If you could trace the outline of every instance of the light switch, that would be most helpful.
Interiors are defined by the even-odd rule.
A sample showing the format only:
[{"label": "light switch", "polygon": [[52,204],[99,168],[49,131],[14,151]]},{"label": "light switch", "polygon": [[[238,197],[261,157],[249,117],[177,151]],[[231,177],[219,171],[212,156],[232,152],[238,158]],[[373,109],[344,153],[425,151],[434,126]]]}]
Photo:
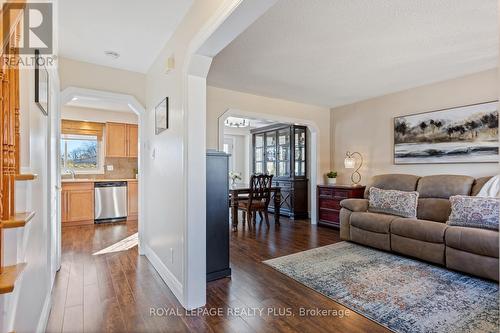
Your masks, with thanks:
[{"label": "light switch", "polygon": [[107,171],[113,171],[114,169],[113,165],[107,165]]}]

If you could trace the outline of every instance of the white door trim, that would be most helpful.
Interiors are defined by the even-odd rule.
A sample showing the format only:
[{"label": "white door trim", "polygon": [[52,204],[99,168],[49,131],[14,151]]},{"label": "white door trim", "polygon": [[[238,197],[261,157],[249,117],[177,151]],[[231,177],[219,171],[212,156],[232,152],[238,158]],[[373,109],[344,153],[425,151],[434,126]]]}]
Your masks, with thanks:
[{"label": "white door trim", "polygon": [[309,151],[309,180],[310,214],[311,224],[317,224],[317,207],[315,200],[316,187],[318,183],[318,178],[321,155],[320,157],[319,128],[315,122],[310,120],[292,117],[275,115],[267,113],[261,113],[243,110],[233,109],[227,109],[218,120],[218,149],[220,150],[222,147],[224,139],[224,122],[229,117],[238,117],[254,119],[264,119],[281,123],[298,124],[307,126],[310,132]]},{"label": "white door trim", "polygon": [[[99,90],[76,87],[71,86],[66,88],[61,92],[60,99],[60,106],[61,108],[68,103],[75,97],[87,97],[100,99],[124,104],[129,106],[132,111],[137,115],[139,120],[138,125],[139,130],[138,141],[139,156],[138,160],[139,180],[139,189],[138,193],[139,201],[138,229],[139,237],[139,254],[144,256],[144,250],[141,244],[143,244],[142,239],[144,232],[144,219],[145,215],[143,210],[145,197],[144,184],[143,169],[141,165],[146,158],[146,151],[143,146],[144,141],[143,138],[144,134],[143,131],[146,118],[146,111],[144,106],[132,95]],[[59,181],[58,185],[60,188],[60,169],[58,175]],[[62,221],[58,221],[58,225],[60,225]],[[56,147],[60,147],[59,143]],[[58,253],[60,256],[60,249]],[[60,243],[58,245],[60,248]]]}]

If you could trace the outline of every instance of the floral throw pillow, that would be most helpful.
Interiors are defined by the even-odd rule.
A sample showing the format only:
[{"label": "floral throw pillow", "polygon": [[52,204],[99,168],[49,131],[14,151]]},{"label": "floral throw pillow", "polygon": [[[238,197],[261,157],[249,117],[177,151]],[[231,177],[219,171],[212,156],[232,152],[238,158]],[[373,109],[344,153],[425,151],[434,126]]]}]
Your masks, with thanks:
[{"label": "floral throw pillow", "polygon": [[419,192],[412,192],[393,190],[385,190],[374,187],[371,187],[369,191],[369,211],[394,215],[410,218],[416,218]]},{"label": "floral throw pillow", "polygon": [[500,198],[493,198],[470,196],[464,196],[459,195],[450,197],[451,208],[452,210],[447,225],[480,228],[486,229],[499,230],[500,208]]}]

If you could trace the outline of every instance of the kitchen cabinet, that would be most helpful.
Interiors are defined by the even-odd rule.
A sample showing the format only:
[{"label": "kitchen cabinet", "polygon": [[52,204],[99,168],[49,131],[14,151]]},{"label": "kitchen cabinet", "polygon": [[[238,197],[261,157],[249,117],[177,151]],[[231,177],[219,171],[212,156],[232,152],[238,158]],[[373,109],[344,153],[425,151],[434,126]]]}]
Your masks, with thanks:
[{"label": "kitchen cabinet", "polygon": [[138,157],[138,126],[136,125],[127,124],[126,126],[127,132],[127,156],[130,157]]},{"label": "kitchen cabinet", "polygon": [[63,226],[77,225],[90,224],[94,223],[94,182],[72,182],[70,183],[63,183],[62,186],[61,208],[62,222]]},{"label": "kitchen cabinet", "polygon": [[133,124],[115,123],[108,122],[106,125],[106,157],[138,157],[138,126]]},{"label": "kitchen cabinet", "polygon": [[106,123],[106,157],[126,157],[127,153],[127,131],[126,124],[116,123]]},{"label": "kitchen cabinet", "polygon": [[128,187],[127,192],[128,190],[128,219],[134,219],[138,217],[138,181],[136,180],[129,180],[127,185]]}]

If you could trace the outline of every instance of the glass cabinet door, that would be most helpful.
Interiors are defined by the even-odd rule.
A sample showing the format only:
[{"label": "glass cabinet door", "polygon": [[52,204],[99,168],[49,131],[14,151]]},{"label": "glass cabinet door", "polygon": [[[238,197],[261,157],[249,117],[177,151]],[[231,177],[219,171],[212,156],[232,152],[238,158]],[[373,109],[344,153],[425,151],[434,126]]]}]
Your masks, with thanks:
[{"label": "glass cabinet door", "polygon": [[294,128],[294,146],[295,151],[294,170],[295,176],[306,176],[306,148],[306,128]]},{"label": "glass cabinet door", "polygon": [[286,128],[278,131],[278,143],[277,141],[278,146],[277,173],[277,177],[290,177],[290,129]]},{"label": "glass cabinet door", "polygon": [[271,175],[276,175],[276,132],[268,132],[265,136],[265,163],[266,161],[265,168],[266,174]]},{"label": "glass cabinet door", "polygon": [[264,167],[263,169],[264,161],[264,134],[256,134],[255,137],[254,161],[255,166],[254,169],[254,173],[259,174],[265,173],[264,172]]}]

